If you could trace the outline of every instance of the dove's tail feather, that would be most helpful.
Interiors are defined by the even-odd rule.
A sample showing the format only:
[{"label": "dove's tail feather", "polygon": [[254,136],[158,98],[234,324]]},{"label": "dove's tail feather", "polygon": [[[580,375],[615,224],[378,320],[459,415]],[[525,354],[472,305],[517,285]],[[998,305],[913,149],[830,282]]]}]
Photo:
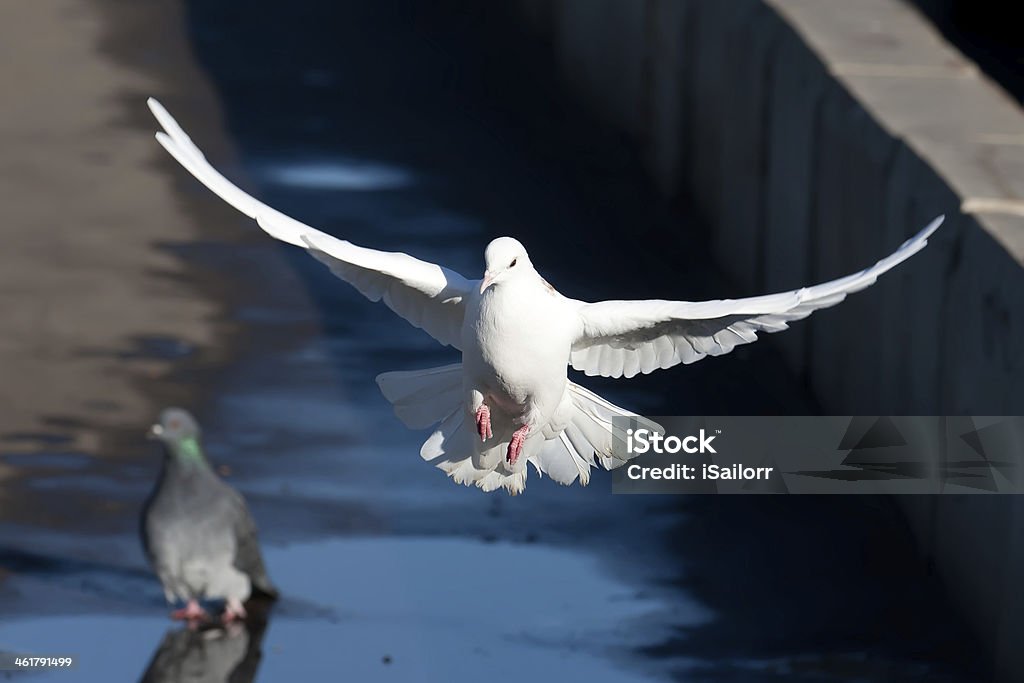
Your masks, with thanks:
[{"label": "dove's tail feather", "polygon": [[504,440],[479,452],[476,447],[481,446],[475,430],[475,426],[468,418],[461,402],[438,426],[421,447],[421,458],[433,463],[456,482],[467,486],[474,485],[488,492],[504,487],[511,495],[517,495],[525,489],[527,472],[525,464],[528,458],[523,456],[515,466],[506,462],[508,441]]},{"label": "dove's tail feather", "polygon": [[421,370],[386,372],[376,377],[376,381],[386,399],[392,403],[395,412],[405,425],[414,429],[423,429],[439,423],[461,407],[463,399],[462,368],[460,363]]},{"label": "dove's tail feather", "polygon": [[559,483],[570,485],[578,478],[582,486],[589,483],[590,468],[599,465],[609,470],[619,467],[627,461],[625,444],[622,440],[622,435],[613,432],[613,418],[620,417],[636,421],[637,425],[663,434],[664,429],[656,423],[613,404],[594,393],[569,381],[569,390],[573,405],[573,412],[569,423],[562,432],[545,442],[541,450],[532,461],[539,472],[547,474]]},{"label": "dove's tail feather", "polygon": [[393,405],[396,415],[410,428],[437,427],[421,447],[421,457],[435,464],[457,483],[476,486],[487,492],[504,488],[514,495],[524,491],[527,477],[526,462],[532,462],[537,470],[562,484],[569,485],[578,479],[583,486],[589,482],[591,468],[600,465],[609,470],[624,464],[625,445],[614,441],[622,436],[612,433],[612,418],[619,417],[634,419],[640,425],[659,432],[664,431],[659,425],[615,405],[571,381],[569,389],[572,406],[567,426],[560,432],[538,433],[527,441],[523,455],[514,466],[505,461],[509,441],[503,440],[482,451],[474,426],[465,411],[461,363],[423,370],[382,373],[376,379],[383,394]]},{"label": "dove's tail feather", "polygon": [[392,403],[396,415],[409,427],[418,429],[439,425],[421,447],[421,456],[447,473],[454,481],[467,485],[475,485],[488,492],[504,487],[512,494],[521,493],[525,487],[526,477],[525,460],[516,466],[508,465],[504,459],[507,448],[507,442],[493,446],[481,453],[475,452],[475,432],[466,424],[461,363],[422,370],[383,373],[377,377],[377,383],[385,397]]}]

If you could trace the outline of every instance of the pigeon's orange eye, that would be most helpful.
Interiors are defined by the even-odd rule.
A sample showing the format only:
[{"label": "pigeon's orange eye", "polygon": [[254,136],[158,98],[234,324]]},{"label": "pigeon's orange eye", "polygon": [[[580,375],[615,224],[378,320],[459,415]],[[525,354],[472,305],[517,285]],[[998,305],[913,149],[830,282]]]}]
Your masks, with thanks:
[{"label": "pigeon's orange eye", "polygon": [[180,426],[180,421],[176,419],[173,419],[168,422],[168,427],[173,430],[177,430]]},{"label": "pigeon's orange eye", "polygon": [[513,259],[513,260],[510,264],[510,268],[515,266],[517,263],[517,259]]}]

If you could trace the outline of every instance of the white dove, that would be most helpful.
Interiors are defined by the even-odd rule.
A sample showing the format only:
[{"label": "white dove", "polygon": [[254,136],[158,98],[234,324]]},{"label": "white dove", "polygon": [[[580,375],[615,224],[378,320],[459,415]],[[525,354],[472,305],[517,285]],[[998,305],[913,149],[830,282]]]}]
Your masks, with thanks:
[{"label": "white dove", "polygon": [[891,255],[863,271],[813,287],[759,297],[698,302],[655,300],[587,302],[566,298],[549,285],[535,269],[522,243],[510,237],[497,238],[486,247],[483,279],[471,280],[446,268],[399,253],[370,250],[330,236],[281,213],[242,191],[214,169],[167,111],[153,98],[148,104],[165,131],[155,134],[161,145],[198,180],[277,239],[304,248],[372,301],[383,300],[393,311],[440,342],[461,351],[463,362],[425,370],[382,373],[376,381],[398,416],[409,428],[437,427],[421,448],[421,454],[459,483],[473,484],[488,492],[504,486],[512,495],[525,490],[527,461],[562,484],[588,484],[591,466],[618,467],[625,449],[613,449],[612,416],[638,417],[568,380],[567,365],[590,376],[627,377],[727,353],[738,345],[756,341],[758,332],[778,332],[817,309],[833,306],[850,294],[870,286],[881,275],[922,249],[944,218],[939,217]]}]

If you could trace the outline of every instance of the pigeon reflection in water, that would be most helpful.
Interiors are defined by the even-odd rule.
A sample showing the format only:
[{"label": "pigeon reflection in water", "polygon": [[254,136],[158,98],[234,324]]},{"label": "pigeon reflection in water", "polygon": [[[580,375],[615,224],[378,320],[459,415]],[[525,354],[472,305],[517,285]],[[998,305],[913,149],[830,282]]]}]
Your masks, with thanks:
[{"label": "pigeon reflection in water", "polygon": [[262,642],[266,627],[266,618],[256,618],[243,622],[236,622],[223,627],[185,628],[168,630],[141,678],[141,683],[250,683],[255,680],[262,655]]}]

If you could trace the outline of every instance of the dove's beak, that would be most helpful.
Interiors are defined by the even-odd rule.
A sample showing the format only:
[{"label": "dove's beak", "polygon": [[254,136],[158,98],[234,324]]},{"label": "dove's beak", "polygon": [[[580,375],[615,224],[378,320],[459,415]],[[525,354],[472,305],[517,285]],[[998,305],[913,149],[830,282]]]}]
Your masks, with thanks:
[{"label": "dove's beak", "polygon": [[152,439],[159,439],[163,432],[163,427],[159,424],[155,424],[150,427],[147,433],[147,438]]},{"label": "dove's beak", "polygon": [[484,276],[481,282],[480,289],[481,294],[492,284],[494,280],[494,276],[489,271],[485,271]]}]

